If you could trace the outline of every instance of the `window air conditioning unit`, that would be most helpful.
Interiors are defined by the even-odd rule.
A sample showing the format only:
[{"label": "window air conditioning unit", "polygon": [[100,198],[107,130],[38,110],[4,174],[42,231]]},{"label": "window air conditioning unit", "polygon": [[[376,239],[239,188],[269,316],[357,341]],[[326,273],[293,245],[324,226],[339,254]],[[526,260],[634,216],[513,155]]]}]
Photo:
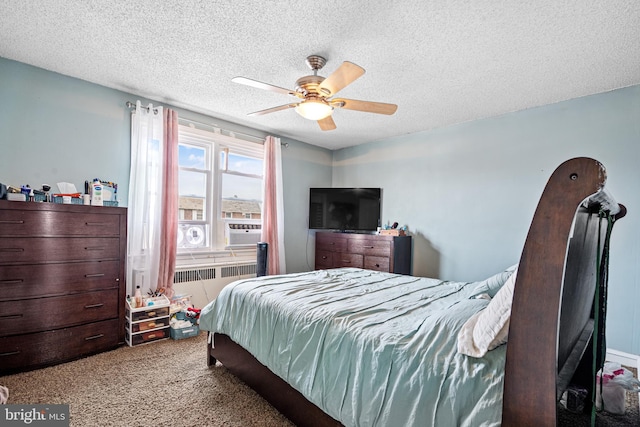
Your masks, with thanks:
[{"label": "window air conditioning unit", "polygon": [[261,240],[261,222],[258,220],[247,220],[245,221],[239,220],[229,221],[225,223],[225,247],[254,246]]}]

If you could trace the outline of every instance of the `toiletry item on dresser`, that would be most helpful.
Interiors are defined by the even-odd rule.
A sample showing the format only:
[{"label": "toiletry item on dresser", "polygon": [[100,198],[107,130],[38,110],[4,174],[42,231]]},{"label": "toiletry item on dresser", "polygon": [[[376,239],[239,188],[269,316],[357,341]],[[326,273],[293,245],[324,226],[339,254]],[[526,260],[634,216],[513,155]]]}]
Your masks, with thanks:
[{"label": "toiletry item on dresser", "polygon": [[141,291],[140,286],[136,286],[136,290],[134,295],[134,299],[136,306],[137,307],[141,307],[143,306],[142,295]]},{"label": "toiletry item on dresser", "polygon": [[92,182],[91,189],[91,205],[98,206],[103,206],[103,201],[102,184],[100,181],[96,180]]}]

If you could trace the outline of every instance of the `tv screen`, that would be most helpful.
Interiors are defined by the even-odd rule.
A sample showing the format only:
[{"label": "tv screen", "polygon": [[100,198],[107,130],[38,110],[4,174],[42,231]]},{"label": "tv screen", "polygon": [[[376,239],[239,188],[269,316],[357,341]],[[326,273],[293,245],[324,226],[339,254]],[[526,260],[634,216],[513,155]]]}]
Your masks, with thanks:
[{"label": "tv screen", "polygon": [[363,232],[375,231],[381,222],[381,188],[310,188],[309,211],[309,228],[319,230],[329,230]]}]

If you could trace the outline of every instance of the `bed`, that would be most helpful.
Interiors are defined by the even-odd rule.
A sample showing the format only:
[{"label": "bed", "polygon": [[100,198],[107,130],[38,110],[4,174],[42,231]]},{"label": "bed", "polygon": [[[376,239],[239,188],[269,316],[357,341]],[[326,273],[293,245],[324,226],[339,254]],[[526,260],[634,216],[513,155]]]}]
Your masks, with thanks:
[{"label": "bed", "polygon": [[[602,330],[606,301],[599,292],[606,284],[609,238],[613,224],[627,212],[605,189],[606,171],[595,159],[577,158],[564,162],[552,173],[536,209],[519,263],[480,282],[455,282],[350,268],[261,277],[234,282],[201,311],[200,328],[209,331],[206,362],[212,367],[218,361],[299,426],[326,426],[453,425],[464,426],[555,426],[558,397],[572,381],[590,384],[590,372],[580,374],[580,366],[589,365],[594,352],[589,348],[603,349]],[[475,357],[463,353],[465,330],[477,331],[476,322],[489,316],[500,301],[508,301],[508,312],[503,311],[500,325],[489,323],[498,336]]]}]

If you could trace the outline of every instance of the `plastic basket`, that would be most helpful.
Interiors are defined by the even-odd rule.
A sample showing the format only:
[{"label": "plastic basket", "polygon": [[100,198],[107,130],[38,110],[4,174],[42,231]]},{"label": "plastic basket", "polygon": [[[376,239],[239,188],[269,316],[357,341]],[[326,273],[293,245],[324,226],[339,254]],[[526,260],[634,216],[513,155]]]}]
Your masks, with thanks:
[{"label": "plastic basket", "polygon": [[[83,202],[82,198],[72,197],[71,198],[71,204],[81,205]],[[61,204],[63,204],[63,197],[59,196],[54,196],[53,199],[54,203]]]},{"label": "plastic basket", "polygon": [[170,335],[172,339],[177,340],[193,337],[197,336],[199,333],[199,325],[194,325],[190,327],[180,328],[181,329],[170,328]]}]

